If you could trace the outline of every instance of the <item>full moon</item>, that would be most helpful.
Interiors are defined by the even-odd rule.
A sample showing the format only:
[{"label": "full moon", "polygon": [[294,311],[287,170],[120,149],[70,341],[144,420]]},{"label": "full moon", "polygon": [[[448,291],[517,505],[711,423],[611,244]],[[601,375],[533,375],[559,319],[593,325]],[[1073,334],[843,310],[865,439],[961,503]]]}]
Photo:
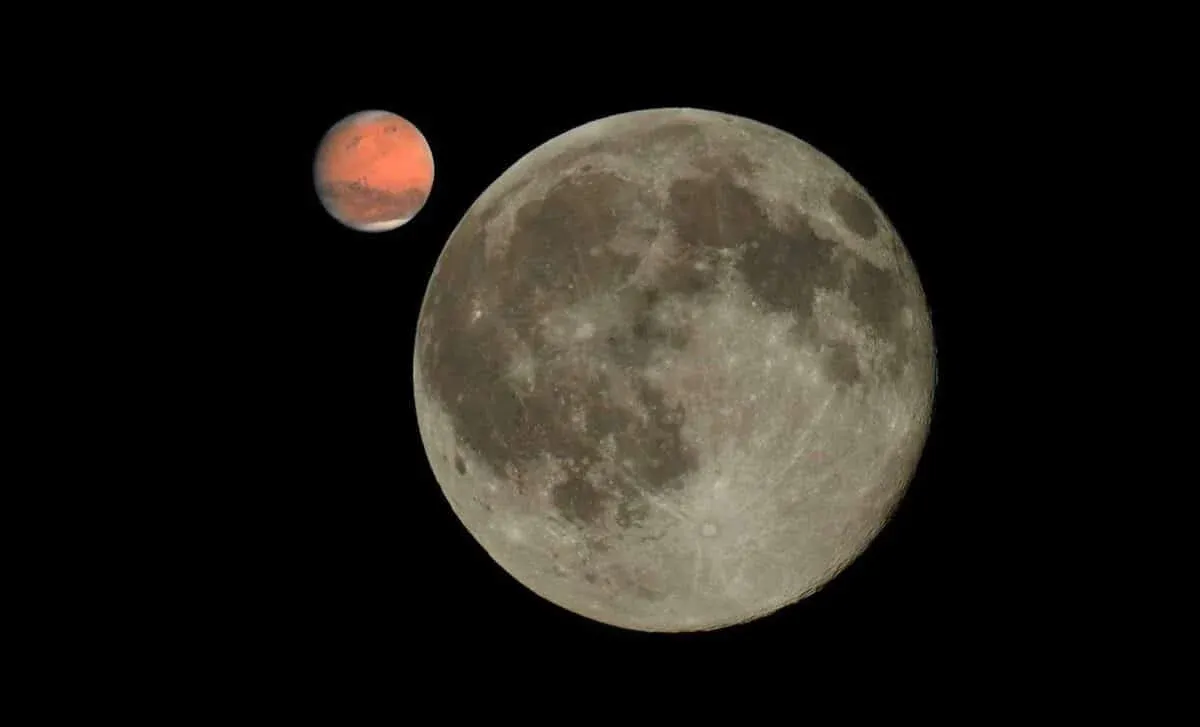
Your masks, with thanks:
[{"label": "full moon", "polygon": [[414,393],[419,429],[433,471],[456,516],[492,558],[517,581],[563,609],[612,626],[654,632],[710,630],[762,617],[817,591],[864,551],[886,522],[912,477],[926,439],[933,400],[935,360],[931,321],[917,272],[895,229],[867,191],[829,157],[784,131],[745,118],[695,109],[655,109],[615,115],[572,129],[527,154],[495,181],[466,212],[440,254],[423,300],[415,342]]},{"label": "full moon", "polygon": [[396,229],[413,218],[425,204],[431,191],[434,174],[433,156],[425,138],[411,122],[391,112],[372,110],[350,115],[335,124],[321,139],[314,162],[314,184],[321,203],[329,214],[348,227],[363,232],[384,232]]}]

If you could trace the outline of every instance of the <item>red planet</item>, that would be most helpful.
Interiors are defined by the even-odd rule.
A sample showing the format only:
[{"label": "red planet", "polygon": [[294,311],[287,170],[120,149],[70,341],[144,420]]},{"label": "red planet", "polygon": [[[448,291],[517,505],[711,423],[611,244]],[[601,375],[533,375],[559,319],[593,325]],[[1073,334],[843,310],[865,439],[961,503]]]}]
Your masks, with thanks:
[{"label": "red planet", "polygon": [[372,110],[353,114],[336,123],[321,140],[314,163],[314,181],[317,193],[325,209],[338,221],[355,230],[377,232],[393,230],[411,220],[425,204],[432,189],[434,166],[432,152],[422,133],[409,121],[391,112]]}]

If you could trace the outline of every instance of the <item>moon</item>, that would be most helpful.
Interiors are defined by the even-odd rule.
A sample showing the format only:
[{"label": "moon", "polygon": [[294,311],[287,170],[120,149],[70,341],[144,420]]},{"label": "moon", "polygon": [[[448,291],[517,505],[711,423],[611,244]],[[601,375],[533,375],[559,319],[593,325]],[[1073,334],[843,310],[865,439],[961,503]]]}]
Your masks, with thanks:
[{"label": "moon", "polygon": [[555,605],[598,622],[649,633],[710,630],[760,618],[816,592],[864,551],[886,523],[912,477],[926,439],[934,395],[935,351],[931,320],[917,272],[896,231],[868,192],[828,156],[783,131],[743,117],[696,109],[651,109],[603,118],[555,137],[516,162],[473,203],[451,235],[433,270],[420,311],[414,350],[414,393],[419,429],[433,472],[455,514],[488,554],[516,580]]}]

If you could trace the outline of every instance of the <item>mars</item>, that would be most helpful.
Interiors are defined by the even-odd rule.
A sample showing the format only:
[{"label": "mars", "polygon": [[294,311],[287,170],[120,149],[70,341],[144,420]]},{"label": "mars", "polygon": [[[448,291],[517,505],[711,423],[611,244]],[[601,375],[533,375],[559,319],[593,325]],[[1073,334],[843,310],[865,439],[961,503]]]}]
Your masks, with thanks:
[{"label": "mars", "polygon": [[336,123],[321,140],[314,163],[314,184],[321,203],[329,214],[346,226],[359,231],[378,232],[393,230],[411,220],[426,203],[432,188],[434,169],[432,153],[422,133],[410,122],[392,112],[373,110],[353,114]]}]

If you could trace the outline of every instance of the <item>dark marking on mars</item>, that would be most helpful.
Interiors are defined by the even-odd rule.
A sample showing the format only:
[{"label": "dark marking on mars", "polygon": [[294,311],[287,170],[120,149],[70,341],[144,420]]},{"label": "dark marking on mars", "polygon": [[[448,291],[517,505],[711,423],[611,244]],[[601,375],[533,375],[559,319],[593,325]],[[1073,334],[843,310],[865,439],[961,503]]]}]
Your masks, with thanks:
[{"label": "dark marking on mars", "polygon": [[353,180],[348,182],[342,181],[321,184],[318,188],[319,195],[324,199],[335,204],[338,209],[344,210],[346,217],[362,224],[410,218],[423,206],[427,196],[426,192],[419,189],[408,189],[399,193],[368,186],[363,180]]}]

